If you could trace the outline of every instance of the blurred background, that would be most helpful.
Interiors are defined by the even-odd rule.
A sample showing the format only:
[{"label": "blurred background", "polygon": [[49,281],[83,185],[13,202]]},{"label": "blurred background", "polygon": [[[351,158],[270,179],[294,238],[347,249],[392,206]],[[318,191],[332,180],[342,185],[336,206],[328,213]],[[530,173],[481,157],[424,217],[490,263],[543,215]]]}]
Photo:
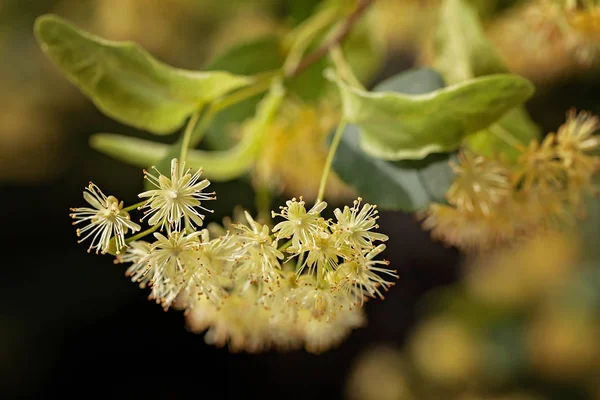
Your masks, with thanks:
[{"label": "blurred background", "polygon": [[[87,255],[85,246],[78,244],[67,210],[82,203],[81,192],[89,180],[131,202],[142,189],[142,172],[90,150],[88,136],[98,132],[115,132],[143,136],[101,114],[42,54],[31,32],[36,16],[53,12],[98,35],[115,40],[135,40],[164,62],[183,68],[199,69],[220,53],[241,41],[290,30],[312,13],[320,0],[0,0],[0,209],[2,256],[0,266],[0,392],[3,398],[46,397],[69,394],[149,397],[169,399],[215,394],[228,398],[237,395],[266,398],[417,398],[402,390],[404,357],[398,352],[416,329],[426,329],[416,359],[429,359],[431,365],[422,367],[450,385],[453,394],[433,394],[427,398],[451,399],[460,380],[474,369],[443,360],[469,360],[464,345],[433,347],[437,333],[455,344],[468,343],[452,318],[445,316],[422,328],[431,309],[424,300],[441,288],[453,288],[465,278],[459,252],[431,241],[411,215],[387,212],[381,219],[381,230],[391,238],[386,255],[401,276],[384,301],[367,303],[368,327],[354,331],[340,347],[318,356],[299,351],[288,353],[236,354],[204,344],[202,336],[187,332],[181,311],[165,312],[124,276],[124,268],[107,257]],[[480,12],[488,34],[513,72],[526,76],[537,85],[537,93],[526,107],[545,132],[556,130],[570,107],[600,113],[599,82],[592,35],[568,36],[557,30],[541,2],[478,0],[472,2]],[[369,80],[369,86],[408,68],[427,62],[430,30],[435,23],[436,0],[376,0],[378,33],[384,54]],[[245,180],[214,185],[220,199],[213,220],[220,222],[237,204],[254,209],[252,186]],[[586,399],[600,393],[600,385],[593,390],[547,390],[537,397],[509,397],[514,398]],[[539,323],[539,336],[573,324],[550,318]],[[588,345],[576,357],[585,358],[592,347],[600,345],[600,336],[590,327]],[[379,380],[398,383],[385,394]],[[581,367],[595,374],[598,370],[593,363]],[[545,387],[546,381],[535,378],[533,387]],[[449,371],[461,370],[460,377],[443,375]],[[563,372],[550,370],[549,381]],[[539,363],[552,351],[542,350]],[[582,330],[573,328],[581,340]]]}]

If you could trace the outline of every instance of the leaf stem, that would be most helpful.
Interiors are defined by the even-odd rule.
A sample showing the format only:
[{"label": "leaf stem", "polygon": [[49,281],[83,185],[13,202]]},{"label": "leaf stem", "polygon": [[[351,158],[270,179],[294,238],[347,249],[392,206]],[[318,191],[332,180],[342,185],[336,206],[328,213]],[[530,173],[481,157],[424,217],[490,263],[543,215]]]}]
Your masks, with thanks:
[{"label": "leaf stem", "polygon": [[330,52],[330,56],[333,62],[335,67],[339,74],[347,83],[356,88],[364,90],[365,89],[361,82],[358,80],[351,67],[344,56],[343,52],[339,44],[331,48]]},{"label": "leaf stem", "polygon": [[132,211],[143,205],[146,201],[145,200],[127,207],[123,209],[121,211],[128,212]]},{"label": "leaf stem", "polygon": [[138,233],[138,234],[126,239],[126,244],[128,244],[132,242],[140,239],[157,230],[160,225],[161,224],[157,224],[142,232]]},{"label": "leaf stem", "polygon": [[269,89],[272,83],[272,79],[278,76],[280,74],[272,74],[266,79],[261,79],[255,84],[244,88],[231,94],[231,95],[224,97],[221,99],[216,101],[211,107],[211,111],[215,113],[231,106],[249,98],[259,94]]},{"label": "leaf stem", "polygon": [[182,143],[179,161],[181,165],[184,165],[187,156],[187,152],[190,144],[190,139],[202,112],[198,110],[191,116],[185,129],[182,139]]},{"label": "leaf stem", "polygon": [[330,7],[316,14],[312,17],[301,24],[296,30],[292,32],[293,42],[283,65],[283,70],[286,76],[292,76],[296,74],[295,71],[302,62],[302,57],[316,35],[334,21],[337,16],[338,11],[335,7]]},{"label": "leaf stem", "polygon": [[344,19],[338,31],[336,32],[317,49],[313,52],[301,60],[292,68],[291,67],[284,70],[286,77],[290,77],[295,76],[322,58],[334,47],[342,42],[349,34],[355,24],[365,12],[373,2],[375,0],[357,0],[356,6],[353,12],[348,15],[346,19]]},{"label": "leaf stem", "polygon": [[202,117],[196,128],[194,130],[189,142],[189,148],[195,147],[199,144],[216,114],[220,111],[261,93],[269,89],[274,79],[280,76],[279,72],[275,73],[270,73],[266,74],[253,85],[244,88],[220,99],[211,104]]},{"label": "leaf stem", "polygon": [[213,120],[213,119],[216,114],[216,112],[211,105],[202,115],[199,121],[193,131],[188,144],[188,149],[196,147],[201,141]]},{"label": "leaf stem", "polygon": [[342,119],[335,132],[332,140],[326,161],[322,174],[319,188],[316,202],[322,201],[324,196],[326,186],[328,178],[335,155],[345,128],[347,124],[346,120]]}]

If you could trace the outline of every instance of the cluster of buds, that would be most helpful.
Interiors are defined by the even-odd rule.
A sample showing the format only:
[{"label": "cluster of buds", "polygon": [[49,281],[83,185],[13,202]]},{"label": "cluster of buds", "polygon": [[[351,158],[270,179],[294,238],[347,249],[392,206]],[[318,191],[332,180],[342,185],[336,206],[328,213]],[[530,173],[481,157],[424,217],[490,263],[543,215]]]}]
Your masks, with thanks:
[{"label": "cluster of buds", "polygon": [[596,153],[600,146],[600,137],[593,134],[600,128],[600,119],[587,113],[570,111],[565,122],[556,133],[549,133],[541,143],[534,140],[526,147],[521,148],[521,154],[516,164],[512,165],[464,150],[459,155],[459,165],[452,165],[456,177],[446,195],[449,204],[432,204],[422,214],[424,227],[431,230],[433,236],[467,251],[481,251],[512,242],[522,237],[545,231],[560,224],[570,223],[581,213],[584,195],[596,191],[593,181],[595,174],[600,169],[600,157]]},{"label": "cluster of buds", "polygon": [[[202,170],[193,174],[175,159],[171,163],[171,177],[160,174],[154,175],[144,171],[145,177],[157,188],[139,194],[146,199],[139,207],[150,226],[148,230],[130,238],[124,236],[129,230],[138,231],[140,226],[130,221],[128,212],[138,205],[126,208],[112,196],[106,197],[93,185],[90,190],[95,197],[86,192],[83,197],[95,208],[74,209],[72,216],[79,223],[90,223],[82,231],[96,232],[90,248],[102,253],[115,252],[117,263],[130,263],[126,274],[143,288],[150,288],[150,297],[167,309],[171,307],[185,310],[189,330],[196,332],[206,331],[205,342],[221,346],[228,344],[233,351],[261,351],[269,348],[288,349],[304,345],[308,351],[321,352],[339,343],[351,330],[364,324],[365,320],[362,308],[365,299],[379,297],[393,284],[389,279],[398,277],[395,272],[387,267],[389,262],[375,259],[385,248],[387,236],[376,232],[378,215],[376,206],[356,200],[352,206],[334,210],[335,221],[320,216],[328,204],[320,200],[308,211],[302,199],[293,199],[272,216],[284,219],[272,228],[255,221],[248,212],[243,213],[245,221],[198,230],[206,217],[197,210],[210,211],[202,206],[203,201],[215,199],[215,194],[202,192],[211,183],[200,179]],[[154,241],[150,242],[142,239],[154,236]]]}]

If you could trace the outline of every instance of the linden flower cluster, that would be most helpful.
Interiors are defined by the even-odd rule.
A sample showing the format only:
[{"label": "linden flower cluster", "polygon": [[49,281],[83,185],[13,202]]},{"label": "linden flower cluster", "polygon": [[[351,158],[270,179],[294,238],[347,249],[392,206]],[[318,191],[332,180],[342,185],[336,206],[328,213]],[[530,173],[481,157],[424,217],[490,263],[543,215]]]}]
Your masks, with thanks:
[{"label": "linden flower cluster", "polygon": [[320,216],[327,203],[320,201],[307,210],[303,200],[294,198],[272,216],[284,218],[271,229],[253,219],[248,212],[244,213],[245,223],[230,223],[228,228],[211,226],[213,240],[205,229],[200,247],[210,249],[202,259],[202,266],[210,270],[213,284],[210,291],[189,289],[179,298],[176,307],[186,309],[188,328],[195,332],[207,331],[204,337],[207,343],[223,346],[228,343],[231,350],[256,352],[275,347],[281,350],[293,349],[303,345],[308,351],[318,353],[338,344],[353,329],[364,325],[365,319],[361,308],[366,298],[383,297],[383,292],[393,285],[387,278],[397,278],[396,272],[387,268],[388,262],[374,259],[385,249],[385,245],[375,243],[387,240],[387,236],[377,232],[377,211],[375,206],[356,200],[352,206],[334,210],[336,221],[326,220]]},{"label": "linden flower cluster", "polygon": [[[249,213],[244,212],[244,221],[195,230],[203,224],[204,216],[199,210],[210,211],[202,206],[202,202],[215,199],[214,194],[202,192],[211,183],[200,179],[201,170],[193,174],[175,159],[171,163],[171,177],[145,172],[145,177],[157,188],[141,193],[138,197],[146,199],[142,204],[126,208],[112,196],[106,197],[93,184],[83,196],[94,208],[72,209],[76,223],[89,223],[77,234],[90,232],[84,239],[92,238],[90,248],[102,253],[117,253],[116,263],[130,263],[125,274],[142,287],[150,289],[150,297],[167,309],[171,306],[185,310],[189,329],[195,332],[206,331],[205,342],[219,346],[228,344],[232,351],[261,351],[269,348],[288,349],[304,345],[309,352],[321,352],[339,343],[352,329],[362,326],[365,321],[361,306],[367,298],[384,297],[382,293],[394,284],[387,279],[398,277],[385,261],[375,259],[385,248],[386,235],[376,232],[378,215],[376,206],[356,200],[352,206],[334,210],[335,221],[324,219],[321,214],[328,204],[320,200],[308,211],[302,198],[289,200],[274,216],[283,219],[272,228],[255,221]],[[128,211],[135,209],[145,210],[142,220],[146,220],[151,228],[126,240],[125,233],[140,230],[140,226],[130,221]],[[141,240],[153,236],[153,241]]]},{"label": "linden flower cluster", "polygon": [[577,114],[572,110],[567,115],[567,120],[556,133],[549,133],[540,144],[534,139],[527,148],[523,148],[516,165],[510,165],[464,150],[459,155],[459,164],[452,167],[457,176],[446,195],[449,205],[434,203],[421,213],[424,228],[431,230],[433,237],[468,251],[478,251],[509,243],[526,235],[531,235],[563,223],[572,223],[575,216],[582,211],[583,194],[596,192],[592,181],[600,166],[600,156],[594,153],[600,149],[600,137],[593,134],[600,126],[600,119],[585,112]]},{"label": "linden flower cluster", "polygon": [[553,8],[558,9],[554,12],[560,17],[559,21],[562,33],[566,36],[572,46],[576,50],[575,55],[582,61],[587,63],[588,65],[595,61],[600,53],[600,49],[598,45],[598,38],[600,34],[600,28],[598,22],[598,17],[600,10],[600,5],[596,0],[580,2],[576,0],[555,0],[548,3],[547,0],[540,3],[541,7]]}]

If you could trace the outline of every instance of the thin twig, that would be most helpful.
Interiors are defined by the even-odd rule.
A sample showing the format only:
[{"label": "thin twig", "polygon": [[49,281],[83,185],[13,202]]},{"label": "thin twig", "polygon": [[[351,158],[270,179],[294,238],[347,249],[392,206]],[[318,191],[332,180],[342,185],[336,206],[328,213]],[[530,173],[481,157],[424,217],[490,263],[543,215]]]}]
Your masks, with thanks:
[{"label": "thin twig", "polygon": [[343,22],[339,30],[333,35],[320,47],[312,53],[307,56],[293,69],[287,72],[286,76],[291,77],[295,76],[322,58],[335,46],[341,43],[348,35],[351,31],[353,26],[373,2],[375,0],[358,0],[356,8]]},{"label": "thin twig", "polygon": [[345,120],[342,120],[338,126],[332,140],[328,154],[322,174],[319,187],[316,203],[322,201],[324,197],[328,178],[335,155],[347,123]]}]

